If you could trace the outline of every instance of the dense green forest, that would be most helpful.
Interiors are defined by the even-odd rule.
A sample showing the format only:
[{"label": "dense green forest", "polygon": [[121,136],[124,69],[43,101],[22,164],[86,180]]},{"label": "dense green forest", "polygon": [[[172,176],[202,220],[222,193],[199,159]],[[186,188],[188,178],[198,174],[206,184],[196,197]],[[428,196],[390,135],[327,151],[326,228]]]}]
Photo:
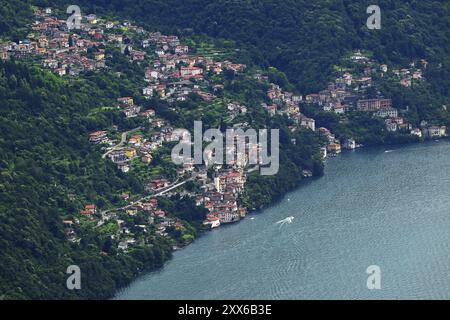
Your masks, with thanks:
[{"label": "dense green forest", "polygon": [[[138,190],[143,187],[133,175],[123,175],[110,163],[101,161],[100,155],[91,151],[85,135],[94,123],[85,114],[99,102],[107,100],[106,90],[100,90],[95,84],[87,82],[67,82],[37,68],[14,62],[5,62],[0,64],[0,124],[2,135],[0,142],[2,153],[0,165],[0,262],[0,290],[3,298],[75,298],[109,297],[114,290],[128,282],[140,270],[161,266],[170,255],[170,247],[163,238],[156,241],[153,247],[137,251],[130,255],[103,256],[99,254],[105,240],[87,229],[80,245],[70,245],[62,228],[62,218],[78,211],[85,200],[101,204],[116,203],[116,192],[121,189]],[[79,265],[84,272],[83,291],[70,291],[65,289],[66,267],[73,264]],[[74,192],[78,198],[74,201],[68,200],[68,192]]]},{"label": "dense green forest", "polygon": [[17,1],[5,0],[7,1],[2,1],[2,5],[0,7],[0,34],[10,36],[14,38],[21,38],[25,33],[25,26],[31,21],[32,17],[32,12],[28,1]]},{"label": "dense green forest", "polygon": [[[142,71],[123,59],[127,76],[119,80],[111,75],[89,74],[79,81],[62,79],[27,63],[12,61],[0,63],[0,123],[2,135],[0,139],[0,250],[0,299],[47,298],[105,298],[130,281],[139,271],[160,267],[170,256],[170,244],[162,238],[156,239],[153,247],[135,251],[130,255],[99,255],[106,241],[89,229],[79,246],[69,244],[62,228],[62,217],[75,213],[83,203],[90,201],[104,207],[118,203],[117,192],[124,190],[142,191],[142,182],[132,174],[122,174],[111,163],[101,160],[99,153],[93,152],[86,139],[88,132],[116,123],[124,129],[136,126],[109,112],[91,118],[88,113],[100,105],[107,105],[119,95],[135,95],[139,87],[135,82]],[[288,79],[279,74],[277,82],[302,93],[315,92],[324,88],[332,76],[334,66],[348,50],[367,49],[374,53],[374,59],[395,65],[404,65],[416,58],[426,58],[430,63],[426,76],[429,86],[417,92],[398,92],[396,88],[384,87],[384,92],[393,96],[399,104],[413,106],[418,121],[423,119],[441,117],[440,104],[450,97],[450,1],[417,1],[383,0],[378,3],[382,9],[382,30],[367,30],[365,25],[367,17],[366,10],[371,1],[330,0],[316,1],[294,0],[249,0],[245,1],[207,0],[178,1],[174,0],[79,0],[83,12],[93,12],[133,19],[150,29],[186,36],[201,34],[214,38],[228,39],[238,48],[241,62],[267,67],[274,66],[285,73]],[[281,128],[280,174],[265,179],[255,174],[248,177],[247,193],[242,200],[251,208],[267,205],[300,182],[302,169],[309,169],[316,175],[322,174],[323,168],[318,152],[319,138],[308,132],[291,133],[286,128],[288,120],[280,117],[269,121],[266,116],[255,111],[252,121],[258,126]],[[30,5],[62,7],[71,1],[34,0],[24,1],[5,0],[0,9],[0,34],[18,40],[26,35],[24,26],[32,20]],[[186,220],[201,220],[191,202],[182,203],[179,198],[163,200],[163,207]],[[76,263],[84,270],[83,291],[70,291],[65,289],[66,267]],[[319,125],[325,125],[342,137],[350,132],[334,115],[319,114],[314,110],[303,111],[315,117]],[[381,143],[389,140],[390,136],[374,136],[380,126],[375,120],[356,116],[353,129],[373,128],[367,138],[368,142]],[[182,118],[156,102],[156,112],[178,125],[188,127],[192,118]],[[240,88],[232,88],[236,93],[248,91],[243,82]],[[68,193],[77,193],[77,201],[68,200]],[[250,94],[247,98],[250,105],[257,105]]]}]

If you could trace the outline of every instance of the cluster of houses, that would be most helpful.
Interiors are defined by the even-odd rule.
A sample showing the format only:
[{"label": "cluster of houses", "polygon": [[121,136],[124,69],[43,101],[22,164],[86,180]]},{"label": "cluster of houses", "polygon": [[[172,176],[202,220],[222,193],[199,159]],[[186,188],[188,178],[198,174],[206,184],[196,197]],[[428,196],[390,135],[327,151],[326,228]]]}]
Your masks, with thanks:
[{"label": "cluster of houses", "polygon": [[262,107],[266,109],[270,115],[280,114],[284,114],[294,121],[297,127],[291,127],[291,130],[295,130],[296,128],[300,128],[309,129],[315,132],[315,120],[307,117],[300,112],[299,103],[303,101],[303,97],[300,95],[295,95],[294,93],[285,91],[276,84],[270,83],[270,87],[267,93],[267,97],[270,103],[263,103]]},{"label": "cluster of houses", "polygon": [[321,150],[322,155],[324,158],[328,155],[335,155],[341,153],[342,149],[347,149],[351,150],[356,148],[358,146],[355,140],[351,138],[345,140],[342,144],[329,129],[323,127],[319,127],[317,131],[319,135],[325,139],[326,144]]},{"label": "cluster of houses", "polygon": [[[364,71],[364,76],[358,80],[355,81],[360,82],[365,80],[371,82],[371,75],[378,73],[382,77],[391,76],[403,86],[406,87],[411,87],[413,82],[418,82],[423,80],[423,70],[427,69],[428,62],[424,59],[420,59],[419,61],[415,61],[411,62],[409,66],[405,68],[389,70],[388,65],[384,64],[379,64],[366,56],[359,51],[356,51],[350,59],[354,62],[365,66]],[[348,79],[352,74],[346,73]]]},{"label": "cluster of houses", "polygon": [[[373,81],[372,76],[376,69],[369,67],[375,63],[367,57],[363,55],[360,51],[356,51],[349,59],[354,63],[368,65],[364,69],[363,73],[356,75],[347,70],[340,72],[338,77],[333,82],[329,84],[327,88],[317,93],[309,94],[305,96],[305,103],[313,103],[319,105],[325,112],[333,112],[337,114],[343,114],[357,110],[360,111],[376,111],[381,108],[385,108],[384,104],[378,107],[377,102],[372,103],[368,102],[363,102],[359,103],[359,92],[373,86]],[[383,103],[382,99],[377,99]]]},{"label": "cluster of houses", "polygon": [[105,144],[110,142],[110,140],[108,137],[108,132],[106,131],[96,131],[89,134],[89,142],[93,144],[101,144],[105,143]]},{"label": "cluster of houses", "polygon": [[0,45],[0,54],[1,58],[6,59],[12,56],[17,58],[32,57],[37,57],[42,65],[46,68],[51,69],[56,75],[63,76],[67,74],[74,75],[78,75],[80,72],[96,70],[105,67],[105,55],[103,33],[103,28],[96,27],[93,23],[97,21],[90,16],[80,24],[80,29],[71,31],[68,28],[66,20],[62,20],[52,15],[51,9],[42,10],[36,9],[35,14],[36,21],[31,26],[32,30],[27,38],[17,43],[11,42]]},{"label": "cluster of houses", "polygon": [[[327,89],[322,91],[317,94],[310,94],[306,96],[305,103],[314,103],[322,107],[325,112],[333,112],[337,114],[343,114],[354,111],[371,113],[375,117],[385,119],[386,129],[391,132],[401,131],[407,133],[416,134],[416,130],[399,115],[398,109],[393,107],[391,99],[378,98],[374,99],[360,99],[358,95],[353,94],[345,87],[351,84],[352,75],[347,72],[341,77],[337,78],[335,83],[330,84]],[[347,79],[347,82],[342,82],[342,79]],[[335,149],[333,146],[331,150]]]},{"label": "cluster of houses", "polygon": [[[154,111],[150,109],[142,112],[138,116],[149,117],[149,123],[150,133],[142,134],[135,134],[126,139],[120,146],[109,147],[107,155],[110,160],[118,166],[118,168],[124,172],[128,172],[131,168],[131,161],[135,159],[139,158],[141,162],[148,165],[153,161],[152,152],[161,147],[164,142],[169,142],[173,141],[172,133],[174,129],[165,120],[154,118]],[[105,134],[105,131],[98,131],[90,134],[90,141],[93,143],[99,139],[106,139],[101,137]]]},{"label": "cluster of houses", "polygon": [[[393,76],[396,81],[399,81],[400,84],[405,87],[410,87],[415,80],[417,82],[423,80],[423,70],[427,68],[428,62],[424,59],[420,59],[419,61],[415,61],[411,62],[407,68],[395,69],[389,70],[388,65],[384,64],[379,64],[373,60],[369,58],[360,51],[356,51],[349,59],[353,62],[365,66],[364,71],[364,76],[356,80],[357,83],[364,83],[370,86],[372,81],[371,75],[377,73],[382,77],[389,76]],[[347,78],[352,76],[347,73]]]},{"label": "cluster of houses", "polygon": [[218,75],[227,70],[237,73],[245,70],[246,66],[242,64],[235,64],[229,61],[216,61],[210,58],[197,55],[190,55],[188,46],[181,44],[178,36],[171,36],[163,35],[158,32],[150,33],[148,37],[141,42],[142,47],[147,50],[155,56],[152,65],[145,70],[145,80],[148,84],[143,90],[143,95],[148,98],[155,96],[170,103],[181,101],[185,101],[189,95],[194,93],[200,96],[204,101],[213,101],[216,97],[214,93],[224,88],[219,85],[212,85],[204,78],[209,73]]},{"label": "cluster of houses", "polygon": [[[328,88],[317,93],[306,95],[304,102],[316,104],[327,112],[333,112],[337,114],[343,114],[354,111],[365,112],[371,113],[375,117],[382,118],[385,122],[386,130],[390,132],[400,132],[420,137],[431,138],[442,137],[446,135],[444,126],[433,126],[421,125],[421,128],[415,128],[402,117],[400,117],[398,109],[393,107],[391,99],[378,98],[372,99],[361,99],[359,93],[363,90],[373,86],[372,76],[376,73],[383,77],[387,75],[397,77],[402,85],[406,87],[411,86],[411,81],[423,79],[422,70],[426,68],[428,63],[423,59],[416,63],[414,62],[410,64],[409,68],[399,69],[393,69],[392,74],[388,74],[388,66],[384,64],[378,64],[359,51],[355,51],[350,58],[350,62],[363,66],[363,70],[362,74],[355,75],[347,70],[341,72],[334,82],[329,84]],[[337,147],[338,142],[334,141],[327,147],[329,152],[335,152],[335,150],[341,150]],[[352,149],[355,144],[351,141],[347,141],[342,147]],[[418,64],[422,68],[417,68]],[[333,137],[328,140],[334,140]]]},{"label": "cluster of houses", "polygon": [[149,238],[145,236],[153,232],[157,235],[164,237],[168,237],[167,228],[171,227],[181,232],[186,229],[182,221],[176,218],[172,218],[167,216],[166,212],[159,207],[157,199],[151,199],[139,201],[123,210],[123,214],[129,217],[133,217],[140,215],[145,218],[140,222],[143,224],[136,224],[127,219],[116,219],[119,228],[118,239],[118,249],[125,252],[138,244],[138,235],[144,235],[144,241],[145,242],[139,245],[146,245]]},{"label": "cluster of houses", "polygon": [[146,52],[133,49],[130,38],[123,34],[123,29],[140,35],[145,33],[144,29],[127,22],[120,23],[97,18],[95,14],[83,15],[78,27],[70,29],[66,20],[58,19],[52,12],[52,8],[42,9],[35,8],[35,21],[31,26],[31,31],[27,38],[17,43],[9,42],[0,44],[0,59],[8,59],[11,55],[17,58],[32,57],[38,58],[41,64],[58,75],[63,76],[67,74],[76,75],[86,71],[92,71],[106,67],[106,46],[110,44],[120,47],[123,53],[129,56],[132,61],[144,61],[146,57]]},{"label": "cluster of houses", "polygon": [[[346,140],[342,146],[335,136],[329,129],[323,127],[316,129],[315,120],[304,115],[300,112],[299,103],[304,101],[302,95],[295,95],[292,93],[283,91],[278,85],[270,84],[271,86],[267,94],[268,99],[273,104],[263,104],[263,106],[271,115],[280,114],[286,114],[290,119],[294,120],[295,126],[290,128],[291,130],[295,130],[299,128],[306,129],[316,132],[321,136],[325,138],[326,144],[322,149],[322,156],[325,158],[329,154],[335,155],[341,152],[341,148],[354,149],[358,146],[353,138]],[[306,170],[303,174],[306,177],[311,176],[311,173]],[[306,103],[312,102],[310,94],[306,98]],[[319,100],[313,102],[319,102]]]},{"label": "cluster of houses", "polygon": [[84,207],[84,209],[80,210],[80,214],[89,216],[93,215],[97,213],[97,208],[95,204],[86,204]]},{"label": "cluster of houses", "polygon": [[[393,69],[392,72],[399,81],[400,84],[405,87],[411,87],[414,82],[418,82],[423,80],[423,70],[427,68],[428,62],[422,58],[419,62],[412,62],[408,68],[397,69]],[[388,71],[386,65],[383,65],[383,71],[386,72]]]},{"label": "cluster of houses", "polygon": [[[137,117],[139,114],[142,108],[141,106],[135,105],[134,100],[132,97],[121,97],[116,100],[119,104],[119,108],[126,118],[130,118]],[[151,116],[150,112],[148,115]]]},{"label": "cluster of houses", "polygon": [[133,97],[117,97],[118,108],[127,118],[134,117],[140,117],[144,118],[149,130],[146,134],[135,134],[128,137],[118,145],[113,146],[113,140],[109,139],[108,135],[108,131],[96,131],[89,134],[89,141],[93,144],[109,144],[107,155],[110,160],[117,165],[120,170],[126,173],[132,169],[131,161],[140,157],[141,162],[145,164],[150,164],[153,159],[152,153],[162,146],[164,142],[170,142],[174,141],[173,134],[174,129],[165,119],[157,118],[154,109],[149,109],[141,111],[142,107],[135,105]]},{"label": "cluster of houses", "polygon": [[[359,92],[372,86],[372,74],[377,71],[372,67],[375,65],[380,68],[381,72],[387,72],[387,65],[378,66],[371,60],[360,52],[356,51],[350,58],[352,62],[365,65],[364,71],[362,75],[355,76],[348,71],[341,72],[334,82],[329,84],[327,89],[323,90],[318,93],[309,94],[304,97],[283,91],[278,85],[270,84],[270,88],[267,93],[270,103],[264,103],[263,106],[271,115],[280,114],[285,114],[298,125],[291,130],[295,130],[298,127],[317,131],[320,136],[324,137],[327,144],[322,150],[323,155],[340,153],[342,149],[354,149],[358,147],[355,139],[351,138],[340,141],[326,128],[320,128],[316,130],[314,120],[305,116],[300,112],[299,103],[315,104],[322,108],[325,112],[333,112],[337,114],[343,114],[354,111],[365,112],[371,113],[375,117],[385,119],[386,129],[391,132],[397,131],[419,136],[430,137],[438,137],[438,130],[443,137],[443,127],[422,127],[422,129],[415,128],[410,124],[406,122],[404,118],[400,117],[397,109],[393,107],[391,99],[385,99],[381,98],[373,99],[361,99]],[[421,70],[410,71],[417,75]],[[420,62],[426,65],[426,61]]]},{"label": "cluster of houses", "polygon": [[[147,84],[142,91],[142,95],[148,99],[156,96],[160,99],[168,102],[185,101],[189,95],[195,93],[205,101],[210,101],[216,98],[215,93],[223,89],[223,85],[218,84],[212,85],[204,78],[211,74],[219,75],[226,70],[235,73],[243,72],[247,66],[240,64],[235,64],[228,61],[214,61],[208,58],[189,54],[189,47],[181,44],[179,38],[175,36],[167,36],[157,32],[147,34],[141,44],[145,54],[151,54],[155,56],[151,66],[145,69],[145,80]],[[212,182],[208,184],[206,167],[196,167],[190,163],[185,163],[176,170],[179,178],[193,175],[195,170],[196,180],[204,182],[200,194],[196,194],[197,204],[205,206],[210,211],[204,225],[215,227],[221,224],[237,221],[246,215],[246,210],[238,205],[238,195],[243,191],[246,178],[242,163],[237,163],[234,169],[217,169],[216,176]],[[140,156],[143,162],[151,163],[151,151],[155,150],[165,142],[172,142],[173,128],[163,120],[155,119],[154,110],[141,111],[140,107],[135,105],[132,97],[121,97],[117,99],[120,110],[128,117],[143,116],[149,119],[149,126],[153,129],[148,139],[142,135],[135,135],[130,137],[122,147],[113,149],[107,156],[125,173],[131,169],[130,161]],[[169,181],[162,177],[151,180],[145,187],[145,192],[154,192],[169,186]],[[233,117],[247,112],[247,107],[237,102],[233,101],[226,104],[229,114]],[[107,137],[107,131],[98,131],[90,134],[90,142],[95,143],[103,143]],[[133,244],[124,240],[119,247],[124,250]],[[140,202],[132,207],[138,210],[127,209],[128,214],[139,211]],[[124,53],[132,56],[132,45],[128,45]],[[157,225],[158,230],[163,234],[165,225]],[[161,218],[160,214],[156,211],[156,216]]]},{"label": "cluster of houses", "polygon": [[238,102],[236,102],[232,101],[234,102],[229,102],[227,105],[227,109],[231,117],[231,119],[233,119],[239,115],[245,115],[247,112],[247,107]]},{"label": "cluster of houses", "polygon": [[357,110],[363,112],[371,112],[374,117],[385,119],[386,130],[390,132],[399,132],[408,133],[412,135],[416,135],[417,130],[413,128],[412,124],[407,123],[403,117],[399,117],[398,109],[392,107],[392,99],[364,99],[362,100],[358,100],[357,105]]},{"label": "cluster of houses", "polygon": [[[325,111],[329,112],[333,112],[337,114],[343,114],[350,111],[356,107],[357,96],[350,92],[345,89],[346,83],[337,79],[335,83],[329,84],[328,88],[317,93],[311,94],[306,95],[305,99],[305,103],[313,103],[319,105]],[[344,75],[345,78],[351,79],[351,75],[345,74]]]},{"label": "cluster of houses", "polygon": [[[109,229],[114,231],[109,236],[118,243],[117,248],[119,251],[126,252],[130,249],[138,245],[140,246],[151,245],[152,237],[156,235],[163,237],[170,237],[167,228],[171,228],[182,233],[186,230],[184,223],[180,219],[168,216],[167,213],[158,206],[158,201],[154,198],[143,198],[124,207],[117,211],[108,211],[100,212],[95,204],[85,204],[79,212],[79,216],[77,217],[63,220],[64,231],[69,241],[75,243],[81,241],[75,230],[75,225],[80,224],[80,218],[98,222],[97,228],[107,223],[117,223],[117,228]],[[130,198],[129,193],[124,193],[119,197],[123,200],[129,202]]]},{"label": "cluster of houses", "polygon": [[356,64],[365,65],[364,71],[360,74],[356,75],[347,70],[341,71],[339,75],[333,82],[329,84],[327,88],[319,92],[306,95],[305,100],[306,103],[313,103],[319,105],[325,112],[333,112],[337,114],[342,114],[356,110],[359,97],[358,92],[362,91],[373,86],[373,81],[372,77],[375,72],[377,72],[377,69],[372,67],[375,62],[374,62],[360,52],[361,51],[356,51],[350,58],[351,62]]},{"label": "cluster of houses", "polygon": [[237,169],[231,168],[233,169],[221,169],[217,170],[212,183],[203,186],[202,190],[202,194],[196,197],[196,201],[197,205],[201,205],[208,209],[208,213],[204,225],[211,228],[215,228],[226,223],[236,222],[245,217],[246,213],[246,209],[238,204],[238,196],[244,191],[244,187],[246,180],[246,174],[242,167]]},{"label": "cluster of houses", "polygon": [[[243,72],[247,66],[240,64],[236,64],[229,61],[217,61],[197,55],[190,55],[188,46],[182,44],[177,36],[168,36],[157,32],[148,34],[144,29],[135,31],[142,34],[138,44],[136,39],[128,39],[123,52],[131,57],[136,56],[139,52],[133,49],[134,45],[141,45],[143,55],[153,57],[151,65],[145,69],[145,80],[147,84],[142,90],[143,97],[148,99],[156,97],[169,103],[179,101],[185,101],[190,94],[196,94],[205,101],[211,101],[217,98],[214,93],[223,89],[223,85],[218,84],[210,85],[209,81],[205,80],[205,76],[212,74],[220,74],[226,70],[235,73]],[[127,172],[131,169],[130,161],[140,156],[144,163],[150,163],[152,159],[151,152],[155,150],[165,142],[171,142],[173,129],[165,120],[155,118],[155,112],[151,109],[142,111],[142,107],[135,104],[133,97],[121,97],[117,99],[119,109],[127,118],[138,117],[145,117],[152,131],[150,137],[132,136],[122,148],[112,147],[112,151],[108,153],[108,157],[123,171]],[[247,108],[236,102],[230,102],[227,107],[231,117],[247,113]],[[106,131],[97,131],[90,134],[89,140],[94,144],[109,142]],[[112,34],[108,34],[108,39],[123,43],[125,38]],[[186,166],[178,170],[179,175],[187,172],[193,168]]]},{"label": "cluster of houses", "polygon": [[[342,70],[333,83],[329,84],[328,88],[317,93],[306,95],[305,102],[318,104],[324,111],[333,112],[337,114],[341,114],[355,110],[364,111],[378,111],[379,109],[392,108],[392,106],[383,105],[384,102],[388,103],[386,99],[375,99],[380,101],[376,101],[372,104],[358,105],[359,93],[363,90],[373,86],[373,75],[378,74],[383,78],[388,72],[388,66],[384,64],[380,65],[363,54],[359,51],[355,51],[350,58],[351,62],[363,67],[362,73],[354,74],[347,70]],[[399,77],[401,85],[410,86],[412,80],[418,80],[422,79],[422,70],[415,67],[415,63],[412,63],[409,69],[396,69],[392,70],[392,75]],[[422,60],[419,62],[425,69],[427,64],[426,60]],[[381,103],[381,105],[376,104]]]},{"label": "cluster of houses", "polygon": [[[152,236],[157,235],[163,237],[170,237],[166,229],[170,227],[181,232],[187,229],[182,221],[177,218],[169,217],[164,210],[159,207],[157,199],[149,199],[138,201],[121,209],[119,213],[102,213],[100,218],[97,208],[94,204],[88,204],[84,206],[84,209],[80,210],[80,215],[90,220],[98,220],[98,227],[108,222],[117,223],[117,231],[109,236],[118,243],[117,248],[119,251],[126,252],[130,249],[138,245],[142,246],[151,244],[151,240]],[[79,218],[63,220],[64,230],[69,241],[75,243],[80,240],[77,235],[73,225],[81,223]],[[120,197],[124,200],[129,200],[129,194],[125,193]],[[138,219],[133,219],[139,215]]]},{"label": "cluster of houses", "polygon": [[446,130],[446,126],[431,125],[426,121],[422,121],[420,124],[421,129],[415,129],[415,133],[416,131],[418,136],[423,136],[424,138],[428,138],[435,139],[442,138],[447,136]]}]

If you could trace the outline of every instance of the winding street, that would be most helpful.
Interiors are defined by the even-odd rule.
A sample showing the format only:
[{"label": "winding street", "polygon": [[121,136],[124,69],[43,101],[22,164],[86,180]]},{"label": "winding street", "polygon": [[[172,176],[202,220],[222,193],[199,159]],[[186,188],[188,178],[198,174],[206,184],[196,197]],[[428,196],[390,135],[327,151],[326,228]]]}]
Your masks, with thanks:
[{"label": "winding street", "polygon": [[176,181],[175,183],[167,187],[158,190],[158,193],[145,196],[135,201],[129,202],[131,203],[123,207],[118,208],[114,208],[106,210],[100,212],[101,216],[101,220],[98,222],[97,227],[101,226],[102,225],[107,221],[114,217],[112,216],[114,215],[107,215],[110,213],[117,212],[115,211],[125,210],[138,204],[149,199],[160,196],[164,195],[166,193],[183,185],[189,181],[194,180],[197,176],[198,175],[194,173],[192,176],[185,180],[181,182]]},{"label": "winding street", "polygon": [[109,154],[114,151],[121,147],[126,142],[127,136],[130,133],[138,130],[145,129],[142,127],[138,127],[131,130],[122,133],[120,142],[105,153],[102,155],[102,159],[105,159],[108,155]]}]

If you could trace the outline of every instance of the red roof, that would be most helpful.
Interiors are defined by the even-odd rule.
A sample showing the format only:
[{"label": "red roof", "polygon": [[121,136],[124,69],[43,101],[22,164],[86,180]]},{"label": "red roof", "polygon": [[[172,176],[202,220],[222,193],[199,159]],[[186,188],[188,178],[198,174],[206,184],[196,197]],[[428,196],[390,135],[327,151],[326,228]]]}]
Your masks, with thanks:
[{"label": "red roof", "polygon": [[105,131],[97,131],[89,134],[91,135],[89,136],[95,136],[107,134],[107,132]]}]

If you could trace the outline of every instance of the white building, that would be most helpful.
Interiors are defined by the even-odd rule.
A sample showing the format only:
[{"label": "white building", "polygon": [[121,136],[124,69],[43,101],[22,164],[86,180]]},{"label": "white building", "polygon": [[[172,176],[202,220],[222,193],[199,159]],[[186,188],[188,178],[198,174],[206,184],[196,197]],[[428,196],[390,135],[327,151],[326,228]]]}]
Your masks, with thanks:
[{"label": "white building", "polygon": [[410,134],[411,132],[411,135],[414,135],[420,138],[422,137],[422,133],[420,129],[416,128],[417,129],[411,130]]},{"label": "white building", "polygon": [[346,149],[352,150],[356,148],[356,141],[352,138],[348,139],[347,139],[344,141],[343,148]]},{"label": "white building", "polygon": [[143,95],[146,96],[153,96],[153,88],[151,87],[145,87],[143,90]]},{"label": "white building", "polygon": [[389,118],[394,118],[398,117],[398,110],[395,108],[384,108],[386,109],[381,109],[374,114],[375,116],[384,118],[391,117]]},{"label": "white building", "polygon": [[315,131],[315,120],[313,119],[304,117],[304,118],[301,119],[301,121],[300,125],[303,127],[311,129],[313,131]]}]

